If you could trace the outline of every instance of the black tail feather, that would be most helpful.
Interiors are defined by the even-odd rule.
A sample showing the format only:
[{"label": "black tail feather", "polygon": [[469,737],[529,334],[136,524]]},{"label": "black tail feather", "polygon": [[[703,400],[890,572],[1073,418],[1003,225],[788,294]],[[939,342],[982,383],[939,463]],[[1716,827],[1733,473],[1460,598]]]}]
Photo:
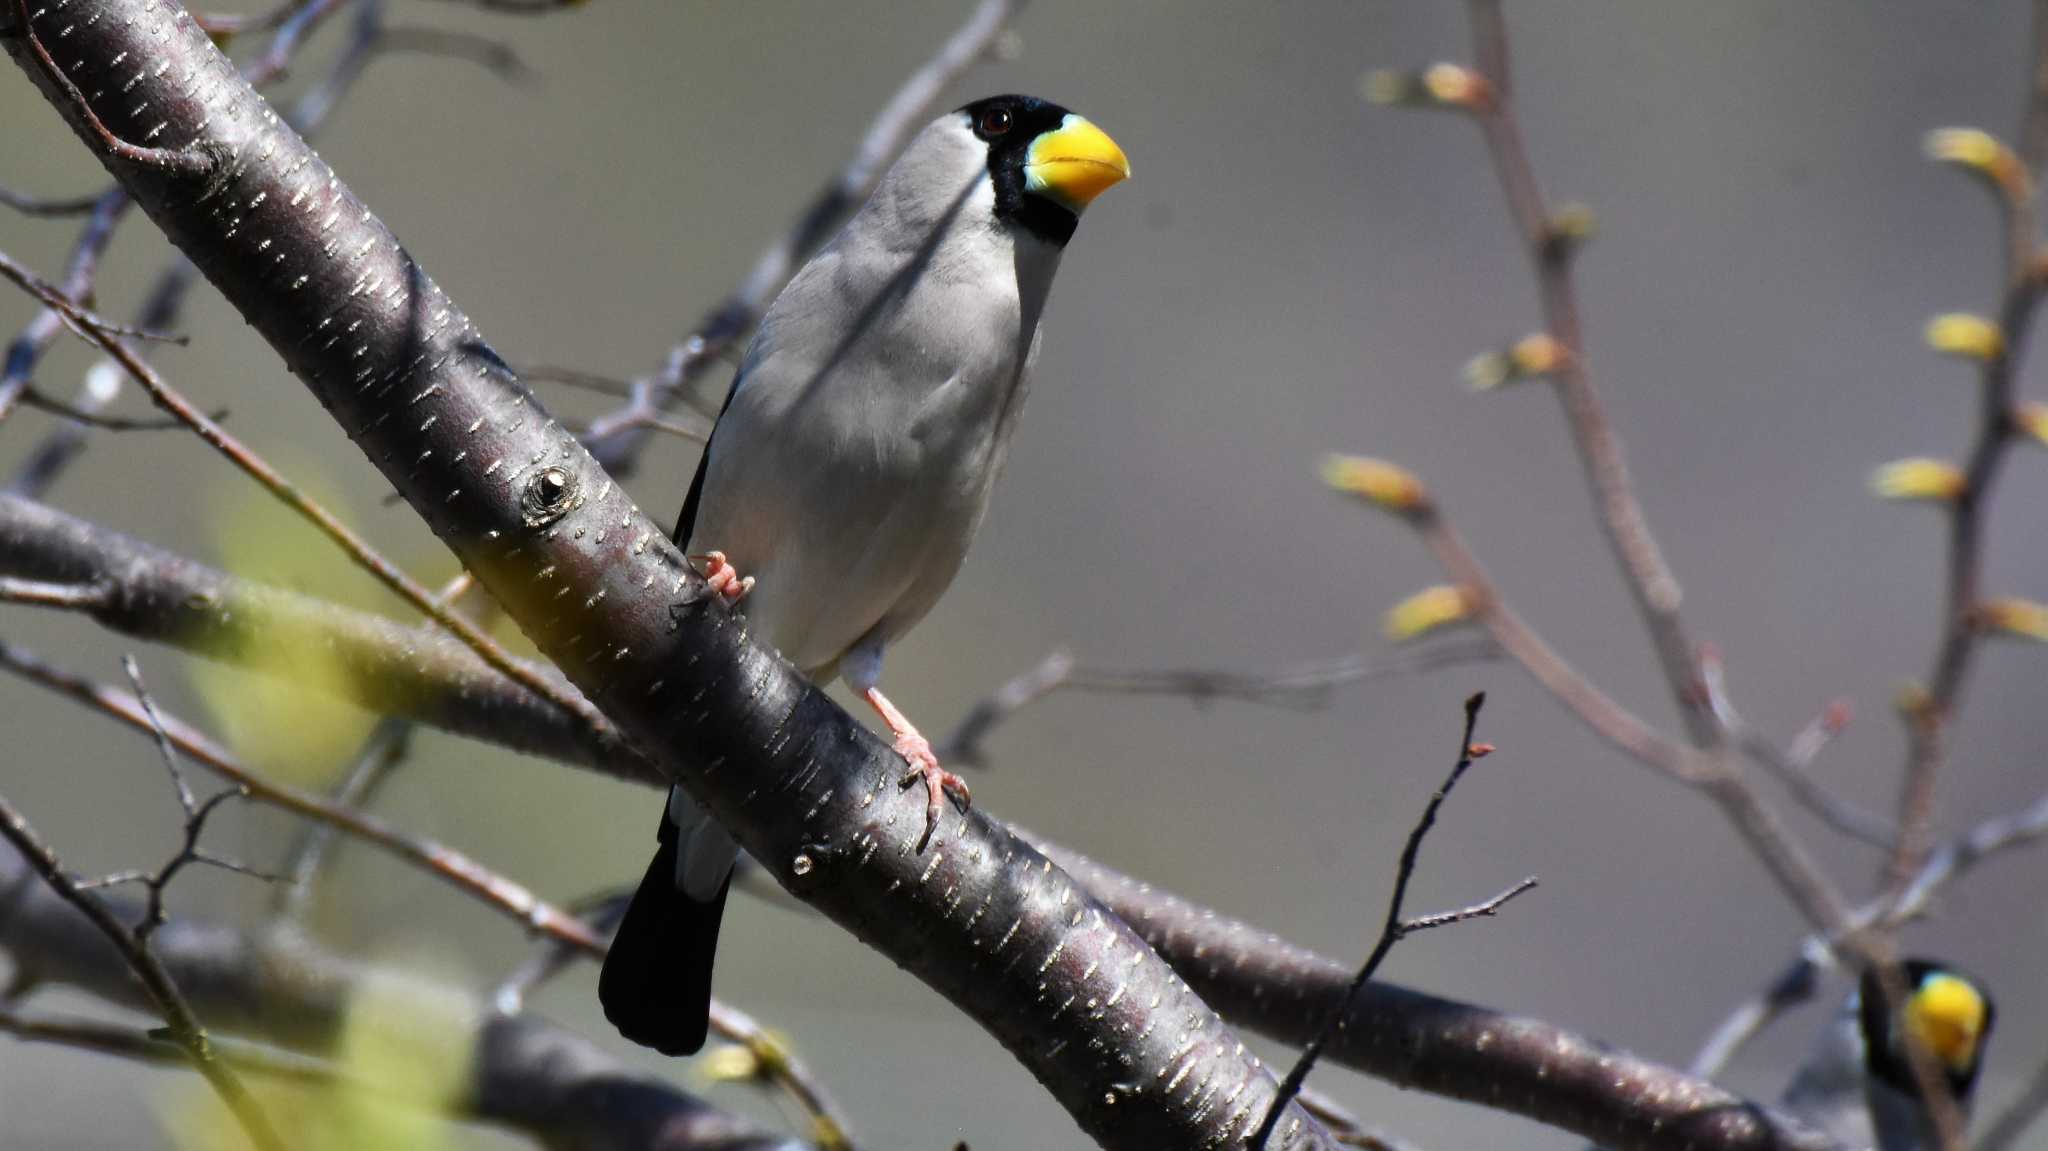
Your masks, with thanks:
[{"label": "black tail feather", "polygon": [[661,846],[648,868],[613,939],[600,973],[599,996],[606,1018],[628,1039],[671,1056],[692,1054],[702,1048],[707,1036],[713,964],[718,933],[731,878],[729,873],[712,901],[696,902],[676,885],[677,835],[666,827]]}]

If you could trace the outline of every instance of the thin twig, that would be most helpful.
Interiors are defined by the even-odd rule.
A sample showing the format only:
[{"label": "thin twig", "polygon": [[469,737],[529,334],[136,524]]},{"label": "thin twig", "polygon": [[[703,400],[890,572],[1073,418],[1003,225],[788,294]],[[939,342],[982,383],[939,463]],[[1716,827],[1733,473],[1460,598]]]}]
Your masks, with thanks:
[{"label": "thin twig", "polygon": [[[111,417],[44,394],[31,387],[22,394],[21,402],[26,406],[59,416],[78,424],[113,432],[179,430],[184,429],[184,424],[172,417],[146,418]],[[216,420],[227,418],[227,409],[218,409],[210,415]]]},{"label": "thin twig", "polygon": [[215,158],[196,148],[167,149],[137,145],[121,139],[102,122],[84,94],[53,58],[35,30],[35,20],[49,10],[32,11],[28,0],[15,0],[20,32],[46,79],[63,94],[84,124],[98,139],[102,148],[111,155],[131,163],[189,177],[205,176],[214,169]]},{"label": "thin twig", "polygon": [[1681,593],[1637,500],[1619,442],[1586,369],[1585,345],[1571,260],[1578,245],[1556,228],[1541,193],[1514,111],[1506,25],[1499,0],[1469,0],[1475,61],[1493,92],[1475,114],[1512,215],[1534,266],[1547,332],[1566,349],[1554,376],[1603,531],[1650,635],[1668,683],[1695,744],[1718,743],[1721,737],[1712,715],[1693,689],[1695,648],[1679,612]]},{"label": "thin twig", "polygon": [[462,60],[478,66],[504,82],[519,87],[530,88],[538,85],[541,75],[525,62],[512,47],[492,38],[456,30],[421,27],[389,27],[382,31],[378,50],[389,53],[412,53],[445,59]]},{"label": "thin twig", "polygon": [[[256,1052],[339,1072],[334,1086],[353,1094],[381,1096],[404,1107],[428,1103],[451,1119],[473,1119],[507,1128],[540,1147],[662,1151],[802,1151],[804,1145],[713,1108],[649,1071],[631,1066],[598,1045],[533,1014],[511,1019],[490,1011],[466,985],[428,980],[412,969],[336,955],[297,931],[249,931],[198,918],[177,917],[153,948],[199,1013],[221,1032],[234,1032],[254,1042],[213,1041],[229,1064]],[[111,1005],[147,1007],[141,987],[76,909],[40,885],[19,855],[0,842],[0,891],[7,894],[0,943],[22,978],[70,987]],[[441,1060],[453,1056],[451,1092],[427,1102],[408,1077],[350,1075],[345,1048],[364,1020],[358,1008],[367,995],[407,1009],[407,1022],[439,1021],[431,1035],[407,1026],[379,1027],[380,1036]],[[118,918],[129,918],[134,909],[110,899]]]},{"label": "thin twig", "polygon": [[0,577],[0,602],[75,610],[90,611],[106,601],[106,587],[97,584],[62,583]]},{"label": "thin twig", "polygon": [[510,656],[495,640],[444,605],[333,514],[178,393],[154,369],[53,288],[1,253],[0,274],[61,312],[65,312],[163,408],[317,529],[386,587],[469,646],[491,667],[594,727],[604,723],[588,701]]},{"label": "thin twig", "polygon": [[1699,683],[1699,651],[1680,616],[1680,590],[1643,516],[1614,430],[1588,376],[1572,261],[1578,235],[1555,222],[1541,195],[1512,101],[1507,32],[1499,0],[1467,0],[1477,73],[1460,103],[1479,124],[1493,167],[1533,266],[1547,335],[1559,349],[1548,372],[1557,387],[1603,531],[1639,611],[1690,739],[1690,747],[1668,738],[1626,710],[1576,672],[1503,602],[1480,566],[1425,496],[1403,499],[1398,510],[1418,528],[1456,582],[1470,614],[1483,622],[1512,657],[1597,733],[1662,773],[1692,785],[1715,801],[1773,878],[1814,926],[1831,932],[1844,923],[1849,908],[1833,883],[1746,780],[1728,748],[1728,734]]},{"label": "thin twig", "polygon": [[105,192],[76,197],[53,199],[34,197],[0,186],[0,205],[25,215],[41,217],[83,215],[94,211]]},{"label": "thin twig", "polygon": [[[93,1019],[48,1015],[28,1016],[0,1007],[0,1031],[24,1042],[53,1044],[157,1064],[171,1063],[190,1066],[188,1053],[161,1032],[117,1025]],[[342,1079],[339,1071],[332,1064],[260,1044],[208,1036],[217,1058],[237,1072],[308,1085],[332,1086]]]},{"label": "thin twig", "polygon": [[[1894,929],[1928,913],[1941,891],[1993,856],[2048,840],[2048,795],[2043,795],[2021,810],[1988,818],[1933,852],[1899,898],[1881,896],[1856,909],[1850,916],[1848,927],[1855,933]],[[1691,1068],[1704,1079],[1716,1076],[1747,1043],[1788,1011],[1810,1000],[1818,989],[1821,976],[1839,965],[1830,936],[1811,934],[1800,941],[1795,957],[1758,992],[1732,1010],[1695,1055]]]},{"label": "thin twig", "polygon": [[1462,908],[1419,916],[1403,921],[1401,931],[1404,936],[1422,931],[1465,922],[1473,919],[1495,917],[1505,904],[1539,885],[1539,878],[1532,875],[1525,878],[1491,898]]},{"label": "thin twig", "polygon": [[[409,752],[414,724],[402,718],[386,717],[378,722],[357,752],[353,764],[330,793],[329,800],[339,807],[359,810],[365,806]],[[278,887],[272,909],[287,919],[301,918],[316,894],[316,879],[337,836],[334,828],[328,824],[308,822],[299,829],[296,841],[283,870],[287,880]]]},{"label": "thin twig", "polygon": [[[69,299],[90,299],[101,259],[118,224],[133,204],[125,189],[117,185],[101,195],[71,251],[58,289]],[[38,312],[8,345],[0,372],[0,423],[4,421],[28,387],[36,366],[65,325],[59,310],[47,306]]]},{"label": "thin twig", "polygon": [[1304,661],[1267,672],[1226,669],[1100,669],[1078,665],[1070,652],[1057,648],[1035,665],[1008,680],[977,702],[939,745],[942,760],[987,767],[986,738],[996,727],[1030,704],[1058,691],[1185,698],[1200,706],[1217,699],[1311,711],[1326,705],[1334,688],[1395,675],[1413,674],[1498,657],[1498,649],[1489,641],[1452,643],[1382,656],[1354,655],[1328,660]]},{"label": "thin twig", "polygon": [[[1417,866],[1421,845],[1436,821],[1441,806],[1472,763],[1492,749],[1474,744],[1475,727],[1486,696],[1479,692],[1466,700],[1457,761],[1431,799],[1405,841],[1380,936],[1352,981],[1339,1009],[1331,1013],[1313,1039],[1307,1044],[1285,1078],[1248,1145],[1253,1151],[1263,1151],[1288,1103],[1296,1097],[1330,1039],[1388,953],[1405,936],[1422,929],[1479,915],[1491,915],[1494,911],[1473,909],[1444,916],[1425,916],[1413,921],[1402,918],[1406,892]],[[1536,885],[1532,877],[1477,908],[1493,908]]]},{"label": "thin twig", "polygon": [[855,1151],[848,1120],[836,1101],[826,1092],[821,1082],[784,1041],[744,1012],[722,1001],[712,1000],[710,1016],[711,1028],[742,1047],[752,1056],[755,1078],[786,1093],[802,1110],[811,1124],[810,1137],[822,1151]]},{"label": "thin twig", "polygon": [[229,1108],[248,1137],[262,1151],[283,1151],[286,1145],[236,1073],[219,1057],[176,983],[148,947],[147,939],[123,925],[108,905],[93,892],[83,890],[18,811],[0,795],[0,837],[9,841],[55,893],[88,918],[124,957],[167,1024],[170,1035]]},{"label": "thin twig", "polygon": [[2021,131],[2026,188],[2004,197],[2005,251],[1997,318],[2001,344],[1979,367],[1978,425],[1964,467],[1962,489],[1945,505],[1948,524],[1947,577],[1942,626],[1923,698],[1905,710],[1909,744],[1896,815],[1899,833],[1884,876],[1892,891],[1901,892],[1933,846],[1937,787],[1948,759],[1947,740],[1978,643],[1985,523],[1991,489],[2017,429],[2012,416],[2015,386],[2042,286],[2042,269],[2037,259],[2036,186],[2048,157],[2048,12],[2048,5],[2035,5],[2034,53]]},{"label": "thin twig", "polygon": [[1832,701],[1784,749],[1751,726],[1728,698],[1724,667],[1714,644],[1700,645],[1700,681],[1709,703],[1732,742],[1785,787],[1794,800],[1830,827],[1849,838],[1889,851],[1897,839],[1897,829],[1890,821],[1826,791],[1811,778],[1810,766],[1848,723],[1852,709],[1847,700]]},{"label": "thin twig", "polygon": [[[588,955],[556,939],[542,939],[534,945],[526,958],[500,981],[489,999],[500,1013],[513,1015],[523,1011],[530,996],[538,989]],[[569,909],[580,916],[591,932],[609,940],[629,906],[634,890],[627,888],[623,890],[609,890],[569,903]]]},{"label": "thin twig", "polygon": [[0,641],[0,668],[74,699],[148,733],[158,732],[180,753],[247,791],[248,798],[331,826],[425,870],[522,924],[531,933],[560,938],[597,957],[603,954],[603,945],[580,921],[543,900],[522,885],[488,869],[466,855],[430,839],[404,832],[372,816],[333,804],[316,795],[265,779],[183,721],[159,713],[159,723],[153,725],[139,701],[133,696],[56,668],[18,646]]}]

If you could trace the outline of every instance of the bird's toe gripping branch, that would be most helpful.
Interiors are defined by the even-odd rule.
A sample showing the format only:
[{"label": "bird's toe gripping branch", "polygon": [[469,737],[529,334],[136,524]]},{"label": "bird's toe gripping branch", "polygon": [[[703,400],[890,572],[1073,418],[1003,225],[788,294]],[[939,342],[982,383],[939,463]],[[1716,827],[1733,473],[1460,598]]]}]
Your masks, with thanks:
[{"label": "bird's toe gripping branch", "polygon": [[971,797],[966,780],[942,767],[928,739],[877,689],[870,687],[863,691],[863,695],[895,735],[894,750],[906,760],[911,769],[899,780],[899,788],[906,789],[922,779],[927,789],[926,823],[916,849],[921,854],[929,844],[941,814],[944,798],[949,796],[963,814],[969,810]]},{"label": "bird's toe gripping branch", "polygon": [[742,577],[723,552],[714,550],[699,556],[688,557],[703,568],[703,577],[712,590],[729,606],[735,605],[755,587],[755,578],[751,576]]}]

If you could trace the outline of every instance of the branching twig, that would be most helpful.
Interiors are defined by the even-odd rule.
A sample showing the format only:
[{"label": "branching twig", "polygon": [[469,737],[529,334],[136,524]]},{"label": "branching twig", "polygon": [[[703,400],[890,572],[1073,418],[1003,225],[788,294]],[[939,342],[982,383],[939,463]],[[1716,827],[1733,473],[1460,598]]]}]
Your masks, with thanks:
[{"label": "branching twig", "polygon": [[[769,1135],[745,1119],[726,1115],[659,1078],[633,1070],[595,1045],[536,1016],[500,1017],[466,989],[427,981],[416,974],[346,959],[320,949],[299,931],[252,934],[187,919],[173,919],[159,934],[153,947],[168,971],[215,1027],[309,1056],[322,1069],[341,1051],[354,1009],[369,993],[448,1024],[443,1051],[461,1051],[465,1060],[455,1096],[439,1102],[454,1115],[506,1125],[552,1147],[596,1151],[806,1151],[807,1145]],[[83,990],[115,1004],[138,1005],[140,987],[82,913],[39,886],[16,854],[0,843],[0,943],[19,972]],[[231,1062],[250,1049],[241,1044],[222,1044],[219,1054]],[[117,919],[133,914],[133,908],[115,906]],[[348,1091],[359,1086],[350,1079],[337,1084]],[[379,1082],[360,1084],[377,1092]]]},{"label": "branching twig", "polygon": [[316,795],[268,780],[246,768],[231,754],[182,721],[160,713],[153,719],[138,698],[55,668],[21,648],[0,641],[0,668],[74,699],[147,733],[158,734],[172,747],[246,791],[248,798],[328,825],[390,853],[446,881],[525,926],[529,932],[561,938],[594,955],[602,955],[603,945],[580,921],[534,895],[523,886],[488,869],[462,853],[434,841],[406,833],[370,815],[333,804]]},{"label": "branching twig", "polygon": [[2019,160],[2023,174],[2015,187],[2001,187],[2005,234],[2000,300],[1996,315],[1997,344],[1979,359],[1979,414],[1973,442],[1962,470],[1960,486],[1945,504],[1948,530],[1947,581],[1941,631],[1923,696],[1902,710],[1908,726],[1908,751],[1897,808],[1898,837],[1885,876],[1892,892],[1900,892],[1920,867],[1933,842],[1937,786],[1948,757],[1947,740],[1982,630],[1980,615],[1985,522],[1990,494],[2008,447],[2019,431],[2013,417],[2015,386],[2044,280],[2036,223],[2037,185],[2048,150],[2048,6],[2036,5],[2031,83],[2019,135],[2027,152]]},{"label": "branching twig", "polygon": [[[1638,1151],[1666,1151],[1673,1146],[1755,1151],[1837,1148],[1833,1141],[1760,1103],[1541,1020],[1507,1014],[1374,981],[1364,985],[1324,1057],[1391,1083],[1512,1112],[1577,1134],[1601,1146]],[[1354,969],[1038,837],[1018,830],[1140,931],[1188,981],[1236,1022],[1289,1045],[1304,1045],[1316,1036],[1350,993]]]},{"label": "branching twig", "polygon": [[168,1034],[224,1101],[250,1140],[262,1151],[282,1151],[287,1146],[234,1071],[214,1051],[205,1032],[176,983],[151,950],[146,936],[123,925],[111,907],[95,893],[83,889],[17,810],[0,795],[0,833],[55,893],[89,920],[121,954],[168,1026]]},{"label": "branching twig", "polygon": [[595,728],[605,723],[583,697],[512,657],[486,633],[437,601],[434,595],[391,562],[337,517],[178,393],[149,365],[60,293],[1,253],[0,274],[67,316],[151,395],[154,401],[343,550],[359,567],[472,649],[494,669]]},{"label": "branching twig", "polygon": [[1815,927],[1833,932],[1845,922],[1849,907],[1830,879],[1748,782],[1728,746],[1729,736],[1700,682],[1700,652],[1680,615],[1680,590],[1640,509],[1616,435],[1587,371],[1579,302],[1571,265],[1583,229],[1554,217],[1541,195],[1511,98],[1507,32],[1499,0],[1468,0],[1476,72],[1448,64],[1422,87],[1432,99],[1470,114],[1479,126],[1511,215],[1532,260],[1545,327],[1535,374],[1548,376],[1557,387],[1601,525],[1647,630],[1686,729],[1689,743],[1672,740],[1636,717],[1576,672],[1505,604],[1479,565],[1413,478],[1371,461],[1377,472],[1359,491],[1414,524],[1456,582],[1457,614],[1479,618],[1512,657],[1593,730],[1642,762],[1701,791],[1716,802],[1774,880]]},{"label": "branching twig", "polygon": [[[1926,914],[1944,888],[1993,856],[2037,843],[2048,836],[2048,794],[2018,811],[1989,818],[1933,852],[1896,900],[1888,895],[1869,901],[1850,916],[1849,926],[1853,931],[1890,930]],[[1810,1000],[1818,989],[1820,977],[1838,964],[1831,938],[1813,934],[1800,941],[1797,955],[1756,994],[1736,1007],[1715,1030],[1696,1055],[1690,1067],[1703,1078],[1717,1075],[1739,1050],[1790,1009]]]},{"label": "branching twig", "polygon": [[1455,765],[1425,807],[1421,817],[1409,833],[1400,857],[1394,885],[1378,940],[1351,982],[1337,1010],[1331,1013],[1290,1070],[1249,1144],[1253,1151],[1263,1151],[1287,1102],[1296,1097],[1333,1035],[1351,1013],[1361,991],[1396,944],[1413,932],[1494,914],[1499,906],[1537,884],[1533,876],[1484,903],[1463,910],[1409,919],[1404,918],[1405,895],[1417,865],[1421,844],[1433,827],[1442,804],[1473,762],[1493,749],[1473,743],[1476,724],[1486,696],[1479,692],[1466,700],[1458,754]]}]

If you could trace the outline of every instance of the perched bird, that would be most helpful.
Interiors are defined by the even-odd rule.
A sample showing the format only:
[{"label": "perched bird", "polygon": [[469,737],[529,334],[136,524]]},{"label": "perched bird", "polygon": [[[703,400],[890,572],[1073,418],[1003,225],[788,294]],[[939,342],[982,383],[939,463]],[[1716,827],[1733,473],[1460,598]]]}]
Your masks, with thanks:
[{"label": "perched bird", "polygon": [[1881,1151],[1924,1151],[1938,1146],[1930,1110],[1913,1073],[1906,1043],[1913,1036],[1927,1051],[1953,1099],[1966,1117],[1995,1014],[1992,1001],[1980,982],[1948,965],[1925,959],[1907,959],[1900,964],[1908,994],[1897,1010],[1887,1011],[1875,971],[1868,971],[1824,1030],[1818,1042],[1782,1097],[1787,1109],[1815,1124],[1848,1146],[1874,1146]]},{"label": "perched bird", "polygon": [[[1007,94],[977,101],[931,122],[908,146],[858,213],[788,284],[768,310],[741,363],[679,516],[674,540],[705,565],[705,579],[743,613],[748,628],[821,684],[841,675],[880,715],[910,769],[902,784],[925,783],[924,851],[948,794],[965,810],[967,786],[941,767],[928,742],[878,688],[885,649],[926,614],[955,576],[983,516],[1023,400],[1051,279],[1086,205],[1130,173],[1123,151],[1092,123],[1044,100]],[[622,921],[601,972],[600,995],[607,1017],[628,1038],[672,1055],[696,1051],[705,1040],[715,942],[736,853],[735,843],[686,793],[672,788],[659,831],[659,847]]]}]

